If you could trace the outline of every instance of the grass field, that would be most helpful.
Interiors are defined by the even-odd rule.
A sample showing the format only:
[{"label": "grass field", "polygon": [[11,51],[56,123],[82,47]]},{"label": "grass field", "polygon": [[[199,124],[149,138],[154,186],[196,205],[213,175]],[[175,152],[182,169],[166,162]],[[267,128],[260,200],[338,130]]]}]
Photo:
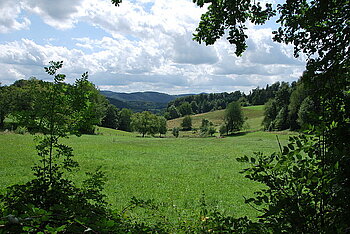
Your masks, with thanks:
[{"label": "grass field", "polygon": [[[206,138],[191,138],[185,137],[175,138],[168,133],[169,137],[161,138],[147,137],[142,139],[138,134],[103,128],[99,128],[96,135],[84,135],[80,137],[71,136],[68,140],[63,138],[63,142],[73,147],[75,156],[81,167],[80,171],[68,174],[68,176],[79,184],[85,176],[85,172],[94,170],[101,165],[108,178],[105,190],[109,202],[118,210],[122,210],[133,195],[143,199],[153,199],[157,202],[167,203],[169,207],[178,207],[191,213],[198,204],[203,192],[206,196],[207,202],[227,214],[255,216],[257,212],[244,203],[243,196],[248,197],[262,185],[247,180],[238,172],[247,165],[237,162],[236,158],[246,155],[250,156],[256,151],[270,153],[279,150],[275,135],[278,134],[282,144],[286,142],[290,132],[284,132],[274,133],[258,131],[244,131],[237,135],[223,138],[212,137]],[[11,133],[0,133],[0,153],[1,157],[0,172],[1,182],[0,191],[4,191],[5,187],[18,183],[24,183],[32,178],[31,168],[37,160],[33,136],[28,134],[22,135]],[[258,127],[257,121],[261,118],[262,107],[255,108],[251,107],[244,110],[251,124],[250,130]],[[207,113],[206,118],[218,119],[222,111]]]},{"label": "grass field", "polygon": [[[261,124],[263,119],[263,115],[264,107],[263,105],[259,106],[256,106],[242,107],[244,116],[248,118],[245,125],[245,130],[254,131],[261,130],[262,128]],[[216,111],[205,113],[194,115],[191,116],[192,120],[192,124],[193,128],[197,128],[197,129],[201,126],[202,120],[203,119],[207,119],[212,122],[217,129],[218,130],[220,125],[223,123],[224,119],[224,114],[225,110],[220,110]],[[168,126],[167,124],[168,129],[171,129],[175,127],[181,127],[181,122],[182,124],[183,117],[171,120],[168,121]]]}]

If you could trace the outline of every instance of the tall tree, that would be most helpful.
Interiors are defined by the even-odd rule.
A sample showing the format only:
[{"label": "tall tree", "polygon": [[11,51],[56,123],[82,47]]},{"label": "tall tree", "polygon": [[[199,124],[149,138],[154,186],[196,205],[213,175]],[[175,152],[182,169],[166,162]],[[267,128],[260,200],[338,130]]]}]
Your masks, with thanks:
[{"label": "tall tree", "polygon": [[6,116],[11,112],[12,100],[12,93],[10,89],[12,88],[8,87],[4,87],[0,85],[0,129],[3,129],[4,125],[4,121]]},{"label": "tall tree", "polygon": [[106,111],[105,116],[102,121],[101,126],[110,128],[115,129],[117,129],[119,125],[118,118],[118,108],[111,104],[108,104]]},{"label": "tall tree", "polygon": [[242,127],[244,123],[244,117],[243,113],[242,108],[239,102],[232,102],[226,107],[224,118],[227,130],[227,133],[241,130]]},{"label": "tall tree", "polygon": [[158,117],[158,131],[161,137],[162,133],[163,135],[166,134],[167,130],[167,123],[166,119],[162,116],[158,116],[157,119]]},{"label": "tall tree", "polygon": [[125,108],[124,108],[120,111],[119,116],[119,126],[118,128],[119,130],[131,132],[131,118],[133,114],[133,111],[129,109]]},{"label": "tall tree", "polygon": [[189,116],[185,116],[182,121],[181,126],[184,131],[188,131],[192,129],[192,118],[188,115]]}]

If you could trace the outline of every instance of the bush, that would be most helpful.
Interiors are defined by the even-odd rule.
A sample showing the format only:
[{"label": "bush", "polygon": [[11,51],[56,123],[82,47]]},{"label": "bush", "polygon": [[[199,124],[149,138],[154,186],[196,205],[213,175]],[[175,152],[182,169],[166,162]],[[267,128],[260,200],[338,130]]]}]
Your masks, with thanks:
[{"label": "bush", "polygon": [[172,130],[172,134],[177,138],[179,135],[179,128],[178,127],[174,127]]}]

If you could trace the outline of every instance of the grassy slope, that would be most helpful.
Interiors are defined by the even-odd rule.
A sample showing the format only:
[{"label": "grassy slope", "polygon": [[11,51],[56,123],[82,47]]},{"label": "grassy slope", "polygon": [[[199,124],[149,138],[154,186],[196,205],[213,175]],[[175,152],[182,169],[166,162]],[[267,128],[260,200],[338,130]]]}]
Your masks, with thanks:
[{"label": "grassy slope", "polygon": [[[262,104],[261,106],[257,106],[243,107],[243,110],[244,116],[248,118],[247,121],[246,129],[252,131],[260,130],[262,127],[261,128],[261,123],[263,119],[263,111],[264,106]],[[191,115],[193,128],[199,128],[201,124],[202,119],[207,119],[211,121],[217,129],[223,123],[224,115],[225,110],[219,110],[217,111],[216,111],[205,113],[195,115]],[[183,117],[175,119],[169,120],[167,126],[170,130],[174,127],[180,127],[183,119]]]},{"label": "grassy slope", "polygon": [[[157,201],[175,204],[182,208],[193,208],[204,190],[208,202],[219,206],[219,210],[238,215],[254,215],[255,211],[243,203],[243,196],[249,197],[260,185],[251,182],[238,173],[245,166],[234,159],[244,155],[249,155],[258,150],[268,153],[278,150],[278,146],[275,140],[275,133],[261,132],[254,132],[232,137],[220,138],[141,138],[134,134],[100,128],[101,135],[76,137],[65,139],[74,149],[76,157],[82,168],[80,172],[70,173],[70,177],[79,182],[84,178],[84,171],[91,171],[101,165],[103,170],[107,172],[108,182],[105,191],[111,203],[120,210],[132,196],[147,199],[151,198]],[[36,160],[33,138],[31,135],[0,134],[0,153],[2,160],[0,167],[0,174],[2,181],[0,187],[1,191],[7,186],[20,182],[25,182],[31,178],[30,168]],[[288,136],[281,134],[280,140],[285,143]]]},{"label": "grassy slope", "polygon": [[[246,179],[238,172],[247,165],[236,162],[236,158],[245,155],[251,155],[256,151],[262,151],[268,154],[279,149],[274,136],[279,133],[282,144],[287,141],[289,132],[272,133],[259,131],[253,132],[261,128],[263,106],[243,108],[249,126],[248,130],[239,135],[223,138],[150,138],[141,138],[138,134],[103,128],[99,128],[96,135],[84,135],[80,137],[73,136],[63,141],[74,148],[75,157],[81,166],[81,171],[67,175],[79,183],[83,180],[85,171],[92,171],[100,165],[107,174],[108,180],[105,191],[111,203],[118,209],[122,209],[132,196],[145,199],[152,199],[169,204],[174,204],[182,209],[194,209],[203,191],[209,204],[217,205],[219,210],[231,214],[252,216],[257,213],[243,202],[243,196],[249,197],[261,186]],[[0,191],[13,184],[27,182],[32,176],[30,168],[36,161],[35,144],[31,135],[19,135],[7,133],[0,133],[0,176],[2,180],[0,184]],[[193,116],[194,127],[199,127],[202,118],[207,118],[219,126],[222,120],[223,110],[204,114]],[[168,121],[168,125],[180,123],[181,119]]]}]

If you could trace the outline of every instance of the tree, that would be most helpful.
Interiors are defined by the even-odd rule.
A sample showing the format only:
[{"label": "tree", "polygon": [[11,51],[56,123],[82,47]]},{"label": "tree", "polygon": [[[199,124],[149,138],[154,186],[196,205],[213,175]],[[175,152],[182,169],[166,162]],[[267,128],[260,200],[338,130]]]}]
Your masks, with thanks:
[{"label": "tree", "polygon": [[181,116],[191,115],[192,114],[192,110],[191,105],[187,102],[182,103],[179,107],[179,111],[181,114]]},{"label": "tree", "polygon": [[181,126],[184,131],[188,131],[192,129],[192,118],[189,116],[185,116],[183,119],[182,124],[181,122]]},{"label": "tree", "polygon": [[191,107],[191,108],[194,114],[195,112],[195,114],[199,113],[199,108],[196,102],[194,101],[193,101],[190,103]]},{"label": "tree", "polygon": [[124,108],[120,111],[119,116],[119,125],[118,129],[124,131],[131,132],[131,118],[133,114],[133,111],[129,109],[125,108]]},{"label": "tree", "polygon": [[166,134],[167,130],[167,122],[165,118],[161,116],[158,116],[158,131],[160,135],[163,134],[163,135]]},{"label": "tree", "polygon": [[211,136],[216,133],[216,129],[214,127],[212,122],[206,119],[202,119],[202,123],[200,129],[202,137],[203,136],[209,136],[207,135]]},{"label": "tree", "polygon": [[172,133],[177,139],[179,135],[179,131],[180,131],[178,127],[174,127],[172,130]]},{"label": "tree", "polygon": [[241,106],[239,102],[232,102],[226,107],[224,118],[227,129],[227,133],[241,130],[244,123],[244,119],[243,112]]},{"label": "tree", "polygon": [[119,125],[118,122],[118,110],[114,105],[110,104],[108,104],[106,111],[106,112],[105,116],[102,121],[101,126],[110,128],[115,129],[117,129]]},{"label": "tree", "polygon": [[131,123],[132,129],[142,134],[142,138],[143,137],[147,134],[153,135],[158,132],[159,127],[157,116],[147,111],[143,111],[145,112],[134,114],[131,119],[132,120]]},{"label": "tree", "polygon": [[93,134],[95,131],[95,126],[100,124],[105,115],[108,104],[107,100],[104,96],[100,94],[99,90],[95,86],[95,85],[88,80],[88,74],[86,71],[81,78],[76,80],[74,87],[71,88],[71,92],[74,92],[73,97],[74,98],[73,102],[75,107],[76,106],[78,110],[83,103],[80,102],[84,95],[89,101],[85,108],[80,109],[86,113],[77,113],[85,118],[78,122],[80,123],[79,131],[84,134]]},{"label": "tree", "polygon": [[4,87],[0,85],[0,129],[3,129],[4,127],[4,121],[7,115],[11,112],[12,102],[12,96],[10,88],[5,86],[6,87]]},{"label": "tree", "polygon": [[168,109],[170,119],[174,119],[180,117],[180,114],[176,107],[173,105],[171,105]]}]

